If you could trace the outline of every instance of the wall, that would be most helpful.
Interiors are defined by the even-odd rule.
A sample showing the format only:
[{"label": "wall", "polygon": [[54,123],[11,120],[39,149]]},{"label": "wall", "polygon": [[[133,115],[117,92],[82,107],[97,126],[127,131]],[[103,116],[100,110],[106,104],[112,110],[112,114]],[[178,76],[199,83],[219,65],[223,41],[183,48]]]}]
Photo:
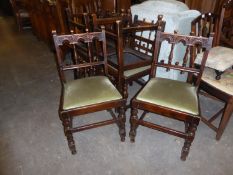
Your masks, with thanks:
[{"label": "wall", "polygon": [[194,9],[200,11],[201,13],[214,12],[215,8],[216,1],[217,2],[220,0],[185,0],[186,4],[191,8],[189,9]]}]

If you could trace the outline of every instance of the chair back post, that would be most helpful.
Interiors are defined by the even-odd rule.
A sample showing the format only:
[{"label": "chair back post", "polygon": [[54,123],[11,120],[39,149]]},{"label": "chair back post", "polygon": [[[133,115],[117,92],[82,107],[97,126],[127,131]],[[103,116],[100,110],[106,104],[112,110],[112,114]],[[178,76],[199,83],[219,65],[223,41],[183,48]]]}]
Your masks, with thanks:
[{"label": "chair back post", "polygon": [[117,51],[117,56],[118,60],[117,58],[118,66],[118,87],[119,89],[123,89],[122,84],[123,86],[122,78],[124,75],[124,67],[123,50],[123,41],[124,43],[123,39],[122,22],[121,20],[117,20],[116,23],[116,31],[117,37],[116,41]]},{"label": "chair back post", "polygon": [[156,75],[157,70],[157,66],[155,66],[158,61],[159,57],[159,52],[161,45],[160,41],[156,38],[160,38],[161,33],[160,29],[161,31],[161,27],[157,28],[159,29],[156,34],[156,37],[154,41],[155,42],[153,51],[153,55],[152,55],[153,57],[151,69],[150,75],[149,77],[150,79],[155,77]]},{"label": "chair back post", "polygon": [[54,43],[56,53],[55,55],[56,65],[57,63],[57,68],[61,84],[61,85],[63,89],[64,84],[66,81],[66,79],[64,73],[61,69],[63,63],[62,59],[63,61],[62,56],[63,56],[62,53],[61,49],[59,47],[58,43],[55,41],[57,37],[57,33],[54,29],[52,32]]},{"label": "chair back post", "polygon": [[[195,84],[199,89],[199,87],[201,80],[202,76],[205,66],[208,56],[209,52],[212,47],[212,45],[214,37],[214,33],[211,33],[207,41],[207,42],[202,43],[202,47],[206,49],[205,50],[203,54],[203,57],[201,62],[200,67],[199,75],[197,77],[197,81],[196,79]],[[192,67],[194,66],[194,62],[193,63]],[[195,61],[196,60],[192,60],[194,61]]]},{"label": "chair back post", "polygon": [[[105,26],[102,25],[101,27],[102,33],[102,43],[103,41],[102,48],[103,52],[104,64],[104,72],[106,76],[109,76],[108,70],[107,55],[107,50],[106,35]],[[97,47],[98,49],[98,46]]]}]

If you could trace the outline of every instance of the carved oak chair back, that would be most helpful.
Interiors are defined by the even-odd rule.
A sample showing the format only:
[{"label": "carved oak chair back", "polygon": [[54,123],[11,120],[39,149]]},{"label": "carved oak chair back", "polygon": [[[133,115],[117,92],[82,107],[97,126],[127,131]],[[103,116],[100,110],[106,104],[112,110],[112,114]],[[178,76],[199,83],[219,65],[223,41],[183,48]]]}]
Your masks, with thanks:
[{"label": "carved oak chair back", "polygon": [[[156,39],[154,47],[153,61],[151,66],[150,79],[142,89],[131,101],[131,114],[130,121],[131,125],[130,134],[131,142],[135,142],[136,130],[140,124],[143,126],[163,132],[185,139],[185,142],[182,150],[181,157],[182,160],[186,160],[190,147],[195,135],[195,131],[200,120],[199,111],[199,106],[197,92],[201,79],[202,74],[207,57],[212,44],[213,37],[207,38],[165,33],[157,31]],[[163,126],[144,120],[148,112],[153,113],[177,120],[185,122],[185,131],[176,130],[172,128]],[[197,81],[188,81],[186,82],[157,77],[156,74],[158,67],[165,69],[168,71],[172,69],[182,72],[188,72],[197,76]],[[193,47],[197,47],[199,45],[205,49],[202,59],[202,65],[198,68],[194,67]],[[173,52],[175,47],[181,43],[186,47],[186,51],[182,60],[182,62],[173,62]],[[159,59],[160,47],[163,42],[168,42],[170,45],[170,53],[168,57]],[[139,109],[144,111],[139,119],[137,115]],[[157,117],[153,115],[152,117]]]},{"label": "carved oak chair back", "polygon": [[[68,144],[72,154],[76,153],[75,143],[73,137],[73,133],[89,129],[103,126],[115,123],[118,124],[121,141],[125,141],[125,101],[117,90],[108,78],[107,54],[106,49],[106,41],[104,29],[100,32],[82,33],[78,34],[60,35],[53,33],[53,37],[56,51],[56,57],[57,67],[62,86],[61,93],[59,111],[59,116],[63,124],[65,136],[67,137]],[[73,126],[73,118],[78,117],[84,114],[87,114],[108,109],[113,118],[111,119],[89,124],[81,126]],[[79,43],[83,43],[87,45],[87,52],[88,58],[81,61],[77,58],[82,57],[83,50],[79,51],[78,47]],[[84,72],[84,76],[81,76],[74,80],[69,78],[67,71],[71,71],[74,70],[78,70]],[[75,55],[76,61],[69,64],[64,60],[67,55],[67,52],[74,52],[73,55]],[[101,52],[94,52],[93,47],[95,42],[99,42],[102,47]],[[117,118],[111,108],[118,109],[119,114]],[[102,68],[100,75],[94,73],[97,68],[95,67]]]}]

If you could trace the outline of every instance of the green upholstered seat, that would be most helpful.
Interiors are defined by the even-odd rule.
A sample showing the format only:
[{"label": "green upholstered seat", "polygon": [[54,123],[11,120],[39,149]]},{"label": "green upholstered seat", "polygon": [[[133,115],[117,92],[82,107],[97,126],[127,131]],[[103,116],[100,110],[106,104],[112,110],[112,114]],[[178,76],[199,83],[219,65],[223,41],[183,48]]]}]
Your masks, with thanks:
[{"label": "green upholstered seat", "polygon": [[168,79],[160,78],[152,78],[138,95],[136,98],[138,100],[150,103],[169,108],[195,115],[199,115],[198,104],[198,99],[196,89],[195,87],[188,83]]},{"label": "green upholstered seat", "polygon": [[125,77],[129,77],[138,73],[142,72],[146,70],[148,70],[152,67],[150,65],[148,66],[146,66],[133,69],[125,71],[124,70],[124,75]]},{"label": "green upholstered seat", "polygon": [[103,76],[93,76],[95,77],[91,77],[75,80],[65,83],[64,88],[64,98],[63,109],[66,110],[85,106],[115,100],[122,99],[121,95],[116,89],[107,77]]}]

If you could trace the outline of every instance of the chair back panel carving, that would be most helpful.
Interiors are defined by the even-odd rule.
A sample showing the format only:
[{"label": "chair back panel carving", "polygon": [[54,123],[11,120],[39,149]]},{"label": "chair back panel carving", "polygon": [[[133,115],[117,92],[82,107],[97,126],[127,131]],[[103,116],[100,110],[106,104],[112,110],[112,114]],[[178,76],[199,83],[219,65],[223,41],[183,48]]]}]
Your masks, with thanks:
[{"label": "chair back panel carving", "polygon": [[[57,64],[61,82],[66,82],[65,74],[64,72],[69,70],[73,70],[84,71],[85,76],[90,76],[95,75],[95,71],[98,69],[102,68],[103,71],[106,76],[108,74],[107,67],[107,58],[106,43],[105,32],[103,28],[101,32],[95,32],[75,34],[65,35],[56,35],[56,33],[53,33],[53,37],[56,51],[57,55]],[[73,62],[69,64],[66,64],[65,60],[67,55],[67,53],[71,53],[72,59],[73,57]],[[102,44],[97,44],[102,46],[101,51],[98,46],[98,48],[96,48],[96,42],[100,43]],[[82,49],[83,47],[84,45],[86,49]]]},{"label": "chair back panel carving", "polygon": [[[181,71],[181,73],[186,72],[193,75],[194,73],[197,77],[197,81],[195,81],[195,86],[199,86],[202,74],[206,60],[208,56],[209,51],[212,46],[213,35],[212,37],[212,34],[209,38],[192,36],[186,36],[177,34],[173,34],[165,33],[158,31],[157,34],[155,46],[155,50],[153,62],[150,76],[151,78],[156,76],[156,73],[157,67],[162,67],[166,69],[168,71],[171,69]],[[175,46],[180,43],[182,43],[186,49],[184,56],[182,60],[182,63],[177,62],[173,63],[173,53]],[[161,45],[161,43],[167,41],[171,46],[170,53],[168,59],[164,58],[159,60],[159,49]],[[204,49],[204,52],[202,60],[201,65],[198,69],[194,65],[195,57],[197,56],[193,52],[197,50],[196,47],[200,47]],[[163,61],[165,60],[169,60],[167,62]]]}]

